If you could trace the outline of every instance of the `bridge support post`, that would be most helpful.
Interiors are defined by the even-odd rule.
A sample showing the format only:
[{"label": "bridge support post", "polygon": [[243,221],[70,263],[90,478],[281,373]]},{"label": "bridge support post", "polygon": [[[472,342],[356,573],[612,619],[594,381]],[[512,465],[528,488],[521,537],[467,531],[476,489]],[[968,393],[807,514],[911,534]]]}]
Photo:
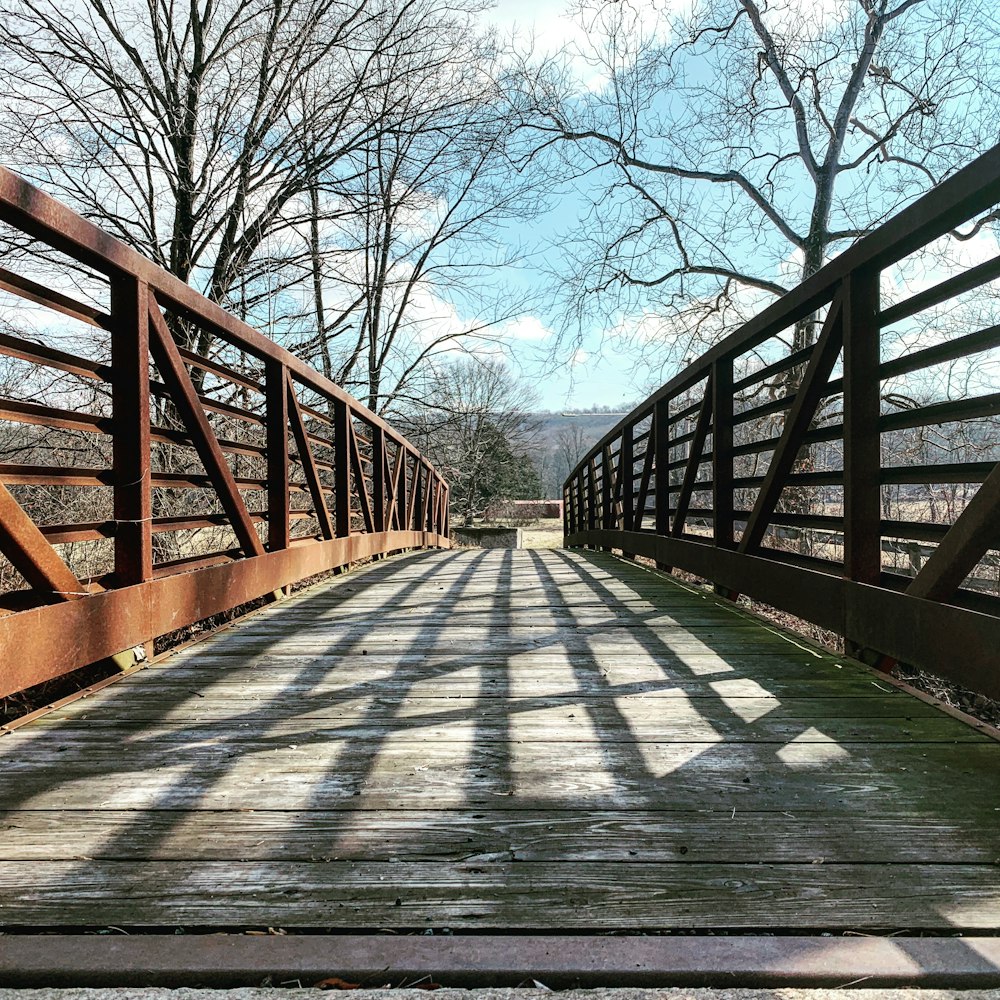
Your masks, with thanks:
[{"label": "bridge support post", "polygon": [[[621,499],[618,514],[620,521],[620,531],[633,531],[635,501],[634,490],[634,425],[628,424],[623,428],[621,447],[619,458],[619,491]],[[622,551],[624,558],[635,559],[635,553]],[[616,521],[615,527],[619,527]]]},{"label": "bridge support post", "polygon": [[[153,578],[149,357],[149,291],[146,283],[135,277],[123,275],[111,280],[111,319],[113,446],[113,511],[116,524],[114,547],[115,575],[119,586],[131,586],[147,582]],[[143,643],[147,660],[153,655],[153,636],[147,636]]]},{"label": "bridge support post", "polygon": [[[880,398],[879,271],[873,267],[850,273],[843,282],[844,489],[844,575],[850,580],[869,585],[879,585],[881,575],[880,494],[881,457],[879,428]],[[854,641],[850,612],[844,626],[845,646],[848,653],[858,654],[862,651]],[[859,606],[855,613],[866,613]]]},{"label": "bridge support post", "polygon": [[[667,399],[660,399],[655,402],[652,426],[655,453],[654,454],[655,530],[657,535],[666,536],[671,533],[669,455],[670,451],[669,432],[669,403]],[[657,560],[657,569],[669,572],[672,567]]]},{"label": "bridge support post", "polygon": [[377,533],[387,530],[385,514],[386,509],[385,476],[386,457],[385,450],[385,433],[381,427],[375,426],[372,430],[372,492],[374,529]]},{"label": "bridge support post", "polygon": [[[731,550],[734,543],[734,469],[733,446],[733,357],[724,357],[713,362],[711,383],[712,399],[713,526],[714,546]],[[727,598],[734,596],[730,589],[716,585],[714,589],[716,594]]]},{"label": "bridge support post", "polygon": [[276,551],[288,548],[290,544],[290,505],[288,484],[289,474],[288,421],[288,394],[286,390],[287,370],[280,361],[268,359],[265,372],[266,404],[266,444],[268,487],[268,551]]},{"label": "bridge support post", "polygon": [[335,538],[348,537],[351,532],[351,485],[350,456],[351,442],[350,413],[346,403],[336,399],[333,404],[334,412],[334,486],[335,508]]}]

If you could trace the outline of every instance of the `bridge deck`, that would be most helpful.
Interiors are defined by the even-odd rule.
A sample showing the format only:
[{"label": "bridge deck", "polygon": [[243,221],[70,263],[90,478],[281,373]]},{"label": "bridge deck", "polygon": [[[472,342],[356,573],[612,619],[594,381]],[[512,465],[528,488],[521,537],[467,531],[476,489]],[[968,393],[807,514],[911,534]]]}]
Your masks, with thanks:
[{"label": "bridge deck", "polygon": [[0,923],[11,926],[555,929],[749,928],[844,929],[1000,929],[1000,744],[843,659],[818,653],[714,600],[610,555],[584,552],[458,551],[397,557],[294,597],[105,690],[1,738]]}]

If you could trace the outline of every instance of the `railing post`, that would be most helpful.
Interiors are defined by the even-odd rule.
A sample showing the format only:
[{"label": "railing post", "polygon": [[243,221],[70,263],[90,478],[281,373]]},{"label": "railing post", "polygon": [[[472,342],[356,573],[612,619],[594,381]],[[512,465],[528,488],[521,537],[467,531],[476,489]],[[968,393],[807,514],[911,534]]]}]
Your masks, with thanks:
[{"label": "railing post", "polygon": [[[623,532],[632,530],[634,515],[634,428],[633,424],[627,424],[623,430],[619,458],[619,473],[621,504],[621,528]],[[623,558],[634,559],[634,553],[623,550]]]},{"label": "railing post", "polygon": [[613,529],[612,518],[613,490],[613,462],[611,454],[611,446],[607,445],[602,450],[601,505],[601,530],[609,530]]},{"label": "railing post", "polygon": [[584,467],[581,466],[578,472],[575,485],[576,505],[575,532],[579,533],[584,527],[584,513],[585,509],[584,502]]},{"label": "railing post", "polygon": [[[587,526],[589,531],[595,531],[598,523],[598,505],[599,501],[596,484],[596,460],[592,457],[588,462],[586,467],[587,471]],[[598,546],[592,544],[587,547],[597,550]]]},{"label": "railing post", "polygon": [[401,444],[397,444],[397,456],[396,460],[399,470],[396,489],[395,514],[398,530],[404,531],[409,529],[408,518],[408,503],[407,474],[410,454]]},{"label": "railing post", "polygon": [[372,498],[374,503],[373,518],[374,532],[382,532],[386,531],[385,514],[386,510],[385,469],[386,460],[385,447],[385,432],[380,426],[372,426]]},{"label": "railing post", "polygon": [[351,532],[351,481],[350,458],[350,411],[346,402],[334,399],[334,463],[335,537],[348,537]]},{"label": "railing post", "polygon": [[[881,459],[879,426],[880,390],[879,272],[874,268],[850,273],[843,283],[844,491],[844,574],[848,579],[866,584],[879,584],[881,574],[880,527],[880,475]],[[849,650],[853,644],[850,634],[845,634]]]},{"label": "railing post", "polygon": [[[660,536],[669,536],[671,532],[670,504],[669,445],[669,402],[665,397],[655,402],[652,426],[654,437],[654,466],[653,471],[655,514],[655,533]],[[671,567],[667,564],[657,561],[657,568],[668,572]]]},{"label": "railing post", "polygon": [[133,277],[123,275],[111,281],[111,317],[113,448],[113,509],[116,526],[114,547],[115,573],[119,586],[130,586],[151,580],[153,575],[149,363],[149,298],[147,284]]},{"label": "railing post", "polygon": [[734,508],[733,495],[733,358],[722,358],[713,363],[712,390],[713,394],[712,409],[713,519],[714,528],[713,533],[715,547],[732,548],[734,536],[733,515]]},{"label": "railing post", "polygon": [[287,369],[279,360],[267,359],[265,370],[266,412],[266,436],[268,519],[268,550],[275,551],[288,548],[290,544],[290,513],[288,428],[289,424],[287,378]]},{"label": "railing post", "polygon": [[413,466],[413,479],[412,488],[415,494],[412,501],[413,507],[413,518],[409,526],[411,530],[422,530],[419,526],[424,503],[423,461],[421,457],[415,456]]},{"label": "railing post", "polygon": [[[713,525],[713,542],[716,547],[731,549],[734,543],[734,484],[733,429],[733,357],[724,357],[713,362],[711,385],[713,395],[712,404]],[[729,596],[730,590],[716,586],[714,591],[721,596]]]}]

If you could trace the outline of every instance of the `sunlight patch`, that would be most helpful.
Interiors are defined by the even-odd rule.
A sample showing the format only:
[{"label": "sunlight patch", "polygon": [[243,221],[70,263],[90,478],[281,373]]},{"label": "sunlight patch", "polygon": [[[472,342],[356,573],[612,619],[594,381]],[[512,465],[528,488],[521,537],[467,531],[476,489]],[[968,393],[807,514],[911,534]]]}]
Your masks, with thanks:
[{"label": "sunlight patch", "polygon": [[[452,690],[456,693],[469,691],[474,694],[485,693],[483,687],[483,672],[482,667],[474,665],[457,669],[438,669],[427,667],[429,676],[410,683],[405,693],[408,699],[425,699],[431,697],[440,697]],[[419,707],[411,704],[401,714],[407,715],[419,714]]]},{"label": "sunlight patch", "polygon": [[722,741],[722,737],[716,736],[712,741],[692,743],[665,743],[661,744],[639,743],[638,747],[650,775],[655,778],[663,778],[677,771]]},{"label": "sunlight patch", "polygon": [[612,686],[661,682],[669,679],[669,675],[650,653],[643,651],[628,654],[626,658],[597,663],[599,674],[604,677],[607,683]]},{"label": "sunlight patch", "polygon": [[511,743],[512,794],[538,802],[570,804],[575,808],[585,803],[591,806],[605,804],[620,793],[619,785],[612,771],[606,748],[600,743],[566,743],[556,747],[550,742]]},{"label": "sunlight patch", "polygon": [[[954,925],[966,928],[974,928],[993,929],[997,923],[997,915],[1000,911],[1000,893],[994,882],[993,891],[981,891],[977,898],[969,898],[938,906],[937,910],[943,918]],[[973,939],[966,939],[965,944],[973,947]]]},{"label": "sunlight patch", "polygon": [[614,699],[615,706],[626,722],[634,739],[648,741],[665,740],[716,743],[723,739],[710,723],[694,706],[688,696],[677,691],[676,696],[668,699],[658,697],[654,699],[641,695],[621,696]]},{"label": "sunlight patch", "polygon": [[517,712],[510,719],[510,739],[515,742],[562,739],[576,741],[597,742],[600,737],[586,708],[578,704],[567,702],[556,706]]},{"label": "sunlight patch", "polygon": [[493,760],[487,760],[477,766],[473,758],[478,746],[475,721],[464,720],[449,725],[447,737],[421,740],[418,733],[406,730],[390,734],[383,741],[369,768],[358,777],[364,777],[358,791],[362,795],[388,796],[395,801],[425,802],[438,806],[458,806],[466,802],[471,791],[479,793],[494,782],[494,766]]},{"label": "sunlight patch", "polygon": [[579,683],[573,669],[573,655],[562,646],[551,646],[539,650],[511,655],[509,659],[509,697],[520,699],[563,694],[573,694],[578,691]]},{"label": "sunlight patch", "polygon": [[757,682],[748,678],[711,681],[709,685],[720,698],[727,708],[745,722],[752,723],[780,706],[780,702],[766,689]]},{"label": "sunlight patch", "polygon": [[847,759],[851,755],[840,744],[814,727],[810,727],[779,750],[776,755],[788,766],[799,769],[808,769],[821,768],[833,762]]}]

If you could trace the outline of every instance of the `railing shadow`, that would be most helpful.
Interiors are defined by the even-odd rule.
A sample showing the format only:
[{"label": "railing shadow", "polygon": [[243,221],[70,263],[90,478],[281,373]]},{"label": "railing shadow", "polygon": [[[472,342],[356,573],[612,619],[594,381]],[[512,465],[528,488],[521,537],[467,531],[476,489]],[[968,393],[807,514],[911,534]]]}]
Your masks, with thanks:
[{"label": "railing shadow", "polygon": [[[70,924],[187,923],[326,927],[569,927],[826,926],[849,918],[869,927],[902,915],[922,926],[983,926],[1000,886],[987,877],[998,846],[991,819],[1000,800],[988,782],[1000,747],[905,695],[883,692],[865,668],[796,645],[650,573],[598,553],[420,553],[384,563],[253,617],[212,643],[116,685],[97,698],[0,741],[5,824],[48,822],[48,864],[12,862],[25,838],[11,830],[1,896],[8,925],[22,912],[60,912]],[[888,911],[859,919],[860,903],[846,898],[857,868],[869,874]],[[985,878],[964,915],[956,907],[972,872]],[[943,892],[935,865],[956,873],[954,893]],[[35,832],[30,854],[44,861],[44,835]],[[241,699],[242,678],[261,701]],[[796,899],[816,909],[790,917]],[[107,878],[97,894],[79,888]]]}]

